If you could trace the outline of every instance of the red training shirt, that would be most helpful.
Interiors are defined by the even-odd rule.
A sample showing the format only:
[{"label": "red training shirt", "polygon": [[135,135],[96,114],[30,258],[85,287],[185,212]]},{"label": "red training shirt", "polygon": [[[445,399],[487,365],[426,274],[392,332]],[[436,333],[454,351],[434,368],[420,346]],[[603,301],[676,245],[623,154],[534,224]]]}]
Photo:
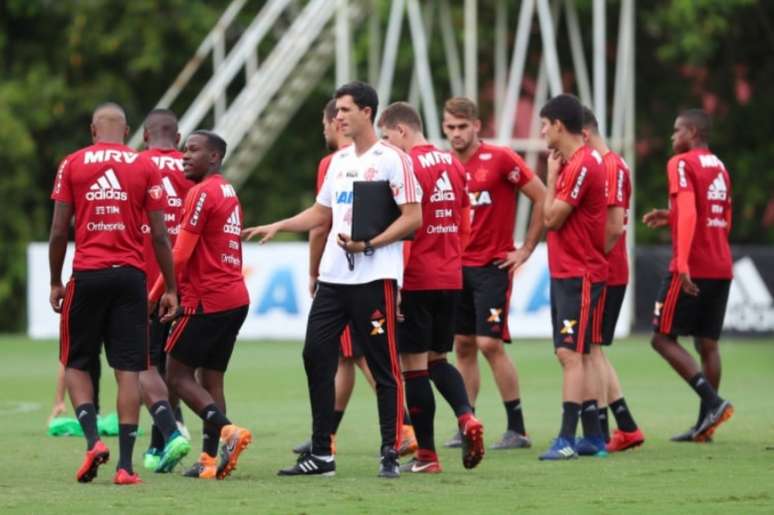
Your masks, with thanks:
[{"label": "red training shirt", "polygon": [[624,232],[611,250],[607,256],[609,267],[609,274],[607,284],[613,286],[627,284],[629,276],[628,259],[625,228],[628,223],[629,212],[632,189],[629,168],[625,161],[616,153],[610,151],[603,156],[603,161],[606,169],[608,190],[607,191],[607,207],[620,207],[624,209]]},{"label": "red training shirt", "polygon": [[463,166],[467,173],[467,184],[471,207],[471,231],[470,240],[464,251],[462,262],[463,266],[485,266],[495,261],[504,259],[515,248],[513,240],[517,202],[516,192],[531,180],[534,174],[519,155],[508,148],[496,146],[481,142],[477,150]]},{"label": "red training shirt", "polygon": [[728,242],[731,225],[731,214],[732,210],[731,197],[732,190],[730,176],[723,163],[708,148],[699,148],[672,157],[668,163],[668,183],[672,224],[671,229],[672,234],[673,256],[668,270],[676,272],[676,260],[678,236],[676,195],[685,191],[694,193],[696,205],[696,225],[688,263],[691,276],[699,278],[728,279],[733,278],[731,250]]},{"label": "red training shirt", "polygon": [[[149,158],[159,171],[161,175],[161,180],[166,196],[166,202],[164,208],[164,217],[170,244],[174,246],[182,218],[184,200],[193,183],[184,177],[182,159],[183,154],[175,149],[163,149],[153,148],[140,153],[140,155]],[[142,228],[144,235],[144,246],[145,266],[148,288],[152,287],[160,272],[159,266],[155,256],[152,237],[146,215]]]},{"label": "red training shirt", "polygon": [[584,144],[577,150],[560,171],[557,181],[555,199],[567,202],[574,208],[558,230],[548,230],[547,237],[549,268],[551,278],[588,278],[593,282],[606,281],[608,274],[608,263],[604,252],[605,230],[607,215],[607,194],[606,175],[601,154]]},{"label": "red training shirt", "polygon": [[462,209],[470,205],[465,183],[465,172],[460,162],[449,153],[429,144],[413,147],[410,152],[415,175],[424,193],[422,200],[422,227],[417,231],[411,246],[410,256],[404,271],[403,290],[457,290],[462,288],[462,252],[459,232],[461,225]]},{"label": "red training shirt", "polygon": [[73,267],[75,271],[104,269],[116,266],[131,266],[144,271],[142,224],[147,211],[164,210],[165,196],[160,174],[151,161],[141,156],[129,147],[118,143],[97,143],[77,151],[64,159],[58,170],[51,198],[56,201],[73,205],[75,220],[75,253]]},{"label": "red training shirt", "polygon": [[206,177],[191,189],[186,199],[181,229],[201,236],[184,269],[177,273],[182,284],[181,303],[188,313],[214,313],[237,308],[249,304],[249,297],[242,273],[242,256],[241,233],[243,216],[240,204],[234,189],[219,172]]}]

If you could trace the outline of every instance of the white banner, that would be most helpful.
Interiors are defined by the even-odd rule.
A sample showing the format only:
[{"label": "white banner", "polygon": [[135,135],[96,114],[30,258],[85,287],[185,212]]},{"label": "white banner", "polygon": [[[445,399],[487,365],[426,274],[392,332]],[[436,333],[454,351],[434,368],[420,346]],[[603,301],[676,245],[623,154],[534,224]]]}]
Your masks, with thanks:
[{"label": "white banner", "polygon": [[[294,243],[245,244],[243,249],[244,271],[251,302],[249,312],[240,334],[244,338],[269,339],[304,339],[306,319],[312,301],[308,291],[308,248],[306,243]],[[530,259],[514,277],[509,316],[509,328],[513,337],[551,337],[549,278],[545,244],[540,244]],[[59,316],[53,312],[48,302],[49,290],[47,243],[31,243],[28,248],[28,335],[33,338],[54,338],[58,336]],[[631,316],[631,305],[627,300],[624,304],[616,332],[617,336],[628,336]],[[73,249],[72,243],[68,248],[63,277],[68,278],[71,272]]]}]

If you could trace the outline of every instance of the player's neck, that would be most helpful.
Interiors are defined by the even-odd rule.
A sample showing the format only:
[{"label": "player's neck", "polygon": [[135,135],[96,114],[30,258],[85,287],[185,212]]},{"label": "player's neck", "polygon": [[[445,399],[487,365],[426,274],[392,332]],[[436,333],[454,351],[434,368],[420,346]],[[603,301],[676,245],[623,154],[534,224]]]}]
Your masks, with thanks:
[{"label": "player's neck", "polygon": [[373,145],[377,143],[378,139],[375,132],[370,126],[352,138],[355,148],[356,155],[360,156],[369,150]]},{"label": "player's neck", "polygon": [[94,144],[114,144],[125,145],[123,137],[100,136],[94,137]]},{"label": "player's neck", "polygon": [[177,149],[176,145],[172,142],[156,142],[152,143],[148,143],[148,148],[149,150],[153,149],[154,150],[169,151]]},{"label": "player's neck", "polygon": [[706,142],[700,141],[694,141],[696,142],[692,142],[690,146],[690,150],[708,149],[708,145]]},{"label": "player's neck", "polygon": [[584,146],[584,142],[582,136],[569,135],[565,140],[558,143],[557,148],[564,158],[565,160],[569,160],[575,153],[579,149]]},{"label": "player's neck", "polygon": [[342,136],[344,135],[339,135],[336,140],[335,150],[337,151],[342,149],[343,148],[352,144],[352,139],[348,137]]},{"label": "player's neck", "polygon": [[419,134],[410,141],[409,149],[412,149],[419,146],[425,146],[429,145],[429,143],[423,135]]},{"label": "player's neck", "polygon": [[462,163],[466,163],[475,153],[479,148],[481,144],[481,139],[475,138],[464,152],[459,152],[452,150],[455,155]]}]

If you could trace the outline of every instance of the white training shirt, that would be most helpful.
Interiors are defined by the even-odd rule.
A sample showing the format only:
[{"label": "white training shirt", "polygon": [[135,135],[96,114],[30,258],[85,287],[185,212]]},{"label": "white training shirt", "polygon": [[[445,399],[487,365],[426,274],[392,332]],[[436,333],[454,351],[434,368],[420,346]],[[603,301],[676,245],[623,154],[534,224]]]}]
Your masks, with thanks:
[{"label": "white training shirt", "polygon": [[353,181],[388,180],[395,200],[398,205],[421,202],[422,191],[415,177],[410,157],[399,149],[381,140],[358,157],[353,144],[334,153],[316,202],[332,209],[332,226],[327,239],[320,266],[319,281],[336,284],[363,284],[382,279],[394,279],[402,286],[403,270],[403,245],[401,241],[377,248],[372,256],[366,256],[362,253],[355,253],[354,271],[349,269],[344,249],[336,243],[337,234],[341,233],[351,236],[352,222]]}]

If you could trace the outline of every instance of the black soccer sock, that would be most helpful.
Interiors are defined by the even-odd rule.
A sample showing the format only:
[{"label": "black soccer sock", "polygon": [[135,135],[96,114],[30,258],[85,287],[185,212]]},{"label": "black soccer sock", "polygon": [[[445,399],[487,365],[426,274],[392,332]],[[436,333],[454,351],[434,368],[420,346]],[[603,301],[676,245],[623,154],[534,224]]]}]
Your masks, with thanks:
[{"label": "black soccer sock", "polygon": [[88,371],[93,391],[93,402],[96,414],[100,415],[100,390],[101,368],[101,358],[98,356],[90,363]]},{"label": "black soccer sock", "polygon": [[722,403],[722,399],[717,394],[713,387],[705,377],[703,373],[698,373],[690,379],[689,383],[694,390],[701,398],[703,402],[707,404],[707,409],[713,409]]},{"label": "black soccer sock", "polygon": [[504,402],[504,405],[507,416],[507,429],[512,430],[520,434],[525,435],[526,433],[521,404],[520,399],[515,399],[515,400]]},{"label": "black soccer sock", "polygon": [[428,364],[428,371],[431,379],[439,392],[451,407],[457,417],[467,413],[471,413],[475,411],[470,405],[463,379],[457,368],[452,365],[444,359],[430,361]]},{"label": "black soccer sock", "polygon": [[583,402],[582,406],[581,417],[583,432],[585,437],[598,437],[602,436],[599,418],[599,414],[596,400],[588,400]]},{"label": "black soccer sock", "polygon": [[154,421],[154,426],[158,428],[163,436],[165,443],[173,433],[177,432],[177,425],[173,415],[173,411],[168,401],[163,400],[157,402],[150,407],[150,413]]},{"label": "black soccer sock", "polygon": [[138,428],[137,424],[119,424],[119,460],[117,465],[117,469],[125,469],[129,474],[133,474],[132,460],[132,456]]},{"label": "black soccer sock", "polygon": [[707,413],[708,409],[707,403],[701,400],[698,418],[696,423],[693,427],[697,428],[700,426],[704,419]]},{"label": "black soccer sock", "polygon": [[610,408],[616,420],[617,425],[620,430],[626,432],[631,432],[636,431],[638,427],[633,418],[623,397],[609,404]]},{"label": "black soccer sock", "polygon": [[344,411],[341,411],[335,410],[334,413],[333,429],[332,434],[336,434],[338,430],[338,428],[342,420],[344,415]]},{"label": "black soccer sock", "polygon": [[151,427],[151,436],[150,441],[149,448],[161,450],[165,447],[165,440],[164,436],[158,426],[154,423]]},{"label": "black soccer sock", "polygon": [[574,443],[577,426],[580,414],[581,406],[580,404],[572,402],[563,402],[562,424],[559,435],[562,438],[569,440]]},{"label": "black soccer sock", "polygon": [[434,438],[434,425],[435,405],[433,393],[429,377],[428,370],[417,370],[404,372],[407,405],[412,418],[414,430],[419,448],[427,450],[435,451]]},{"label": "black soccer sock", "polygon": [[180,404],[179,404],[173,408],[175,421],[180,423],[184,423],[182,408]]},{"label": "black soccer sock", "polygon": [[231,422],[219,408],[214,403],[203,408],[199,415],[204,421],[213,424],[217,429],[219,434],[221,429],[225,426],[231,424]]},{"label": "black soccer sock", "polygon": [[606,443],[610,441],[609,423],[608,416],[608,406],[598,407],[599,421],[603,437]]},{"label": "black soccer sock", "polygon": [[75,414],[80,424],[87,442],[87,450],[92,449],[96,442],[99,440],[97,424],[97,418],[95,406],[93,403],[84,403],[75,408]]},{"label": "black soccer sock", "polygon": [[213,424],[205,422],[203,423],[202,442],[202,451],[212,457],[217,456],[219,443],[220,433],[219,429]]},{"label": "black soccer sock", "polygon": [[403,414],[403,425],[410,426],[414,425],[413,424],[409,411],[406,407],[404,407]]}]

